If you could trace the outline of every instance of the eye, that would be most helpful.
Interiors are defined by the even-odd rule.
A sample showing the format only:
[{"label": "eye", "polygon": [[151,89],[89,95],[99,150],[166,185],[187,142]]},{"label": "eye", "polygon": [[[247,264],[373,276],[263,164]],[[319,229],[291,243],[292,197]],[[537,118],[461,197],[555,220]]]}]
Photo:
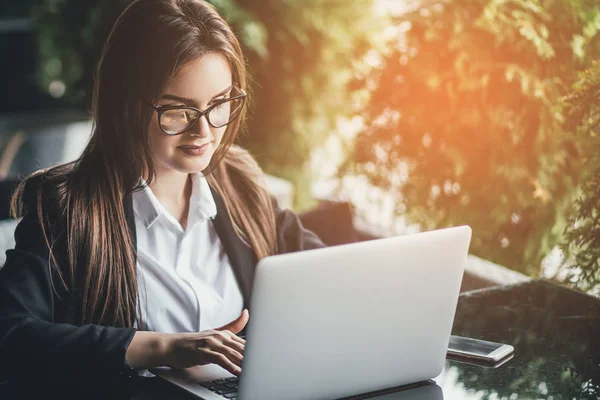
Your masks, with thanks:
[{"label": "eye", "polygon": [[189,118],[187,111],[188,110],[180,109],[173,109],[169,110],[166,110],[162,115],[162,119],[165,123],[174,122],[183,122],[188,120]]},{"label": "eye", "polygon": [[192,120],[197,119],[197,113],[195,111],[191,110],[185,110],[185,116],[188,120]]},{"label": "eye", "polygon": [[182,120],[184,120],[188,118],[188,114],[186,111],[182,110],[174,110],[173,117],[174,118]]}]

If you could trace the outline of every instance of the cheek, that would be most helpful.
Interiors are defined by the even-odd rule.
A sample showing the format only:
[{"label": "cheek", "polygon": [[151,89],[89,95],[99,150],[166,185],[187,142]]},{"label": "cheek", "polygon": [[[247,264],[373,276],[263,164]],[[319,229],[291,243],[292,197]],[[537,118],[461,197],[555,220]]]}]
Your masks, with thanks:
[{"label": "cheek", "polygon": [[173,152],[173,148],[176,147],[175,143],[177,143],[178,139],[177,137],[171,137],[163,133],[158,124],[155,120],[150,124],[149,130],[149,134],[150,148],[153,158],[157,161],[163,160],[168,157]]},{"label": "cheek", "polygon": [[225,136],[227,129],[227,127],[223,127],[225,128],[220,128],[213,131],[214,133],[214,141],[215,141],[214,145],[215,149],[219,146]]}]

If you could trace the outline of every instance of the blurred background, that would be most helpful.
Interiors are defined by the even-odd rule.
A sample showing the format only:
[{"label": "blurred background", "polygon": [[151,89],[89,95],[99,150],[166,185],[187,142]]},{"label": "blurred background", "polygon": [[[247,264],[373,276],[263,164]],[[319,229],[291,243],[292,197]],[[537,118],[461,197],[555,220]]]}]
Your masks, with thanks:
[{"label": "blurred background", "polygon": [[[253,79],[251,118],[240,143],[249,149],[268,174],[285,180],[293,190],[293,208],[298,212],[310,210],[320,199],[351,202],[357,224],[386,235],[468,224],[473,228],[472,254],[487,264],[500,266],[521,276],[556,280],[600,296],[600,3],[596,0],[294,0],[211,0],[233,27],[242,42]],[[0,177],[7,182],[41,168],[75,159],[86,144],[91,130],[89,110],[93,74],[105,38],[129,0],[3,0],[0,8]]]}]

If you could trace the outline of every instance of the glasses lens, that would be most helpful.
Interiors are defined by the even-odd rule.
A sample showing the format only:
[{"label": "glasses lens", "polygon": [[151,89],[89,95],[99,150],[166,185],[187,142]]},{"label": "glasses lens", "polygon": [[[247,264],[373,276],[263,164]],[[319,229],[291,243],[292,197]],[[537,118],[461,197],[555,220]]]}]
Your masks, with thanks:
[{"label": "glasses lens", "polygon": [[228,124],[236,118],[240,113],[242,109],[244,103],[243,98],[235,99],[224,102],[218,105],[209,112],[208,117],[209,120],[212,125],[217,128],[222,127]]},{"label": "glasses lens", "polygon": [[160,119],[161,128],[168,134],[178,134],[184,131],[194,124],[198,118],[198,112],[194,110],[184,109],[171,109],[163,112]]}]

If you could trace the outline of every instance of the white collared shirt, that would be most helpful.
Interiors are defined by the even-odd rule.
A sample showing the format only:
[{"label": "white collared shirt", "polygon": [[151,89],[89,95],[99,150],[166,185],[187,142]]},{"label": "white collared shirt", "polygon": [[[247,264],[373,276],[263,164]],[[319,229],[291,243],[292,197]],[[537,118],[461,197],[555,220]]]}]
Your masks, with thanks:
[{"label": "white collared shirt", "polygon": [[196,332],[219,327],[236,319],[242,312],[243,298],[228,257],[214,227],[212,220],[216,215],[217,209],[209,186],[204,176],[199,173],[192,175],[192,192],[186,230],[161,204],[148,186],[133,193],[133,206],[137,235],[137,270],[141,315],[136,325],[139,329],[171,333],[182,332]]}]

